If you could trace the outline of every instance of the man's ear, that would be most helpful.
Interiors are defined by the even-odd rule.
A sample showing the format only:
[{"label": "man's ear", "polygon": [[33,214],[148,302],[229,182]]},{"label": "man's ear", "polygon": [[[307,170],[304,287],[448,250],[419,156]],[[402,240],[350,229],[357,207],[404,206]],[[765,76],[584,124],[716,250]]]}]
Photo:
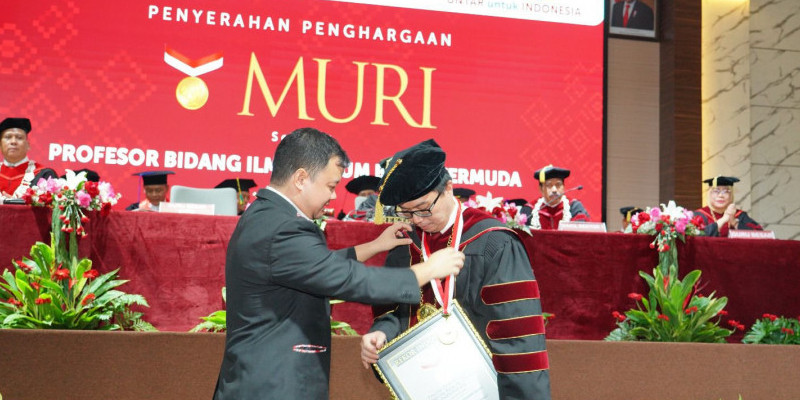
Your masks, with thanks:
[{"label": "man's ear", "polygon": [[307,180],[311,178],[307,171],[303,168],[300,168],[294,172],[291,177],[291,182],[294,187],[299,190],[302,190],[303,186],[305,185]]}]

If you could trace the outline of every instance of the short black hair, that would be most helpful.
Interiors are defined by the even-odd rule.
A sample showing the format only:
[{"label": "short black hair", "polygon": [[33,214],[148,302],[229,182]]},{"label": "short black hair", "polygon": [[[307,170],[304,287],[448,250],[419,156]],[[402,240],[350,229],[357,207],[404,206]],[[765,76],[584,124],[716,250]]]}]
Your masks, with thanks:
[{"label": "short black hair", "polygon": [[344,168],[349,166],[350,160],[338,142],[330,135],[313,128],[299,128],[283,138],[277,147],[273,159],[273,168],[271,180],[271,184],[280,185],[286,183],[294,172],[301,168],[308,172],[312,179],[327,166],[329,160],[335,157],[339,159],[338,165]]}]

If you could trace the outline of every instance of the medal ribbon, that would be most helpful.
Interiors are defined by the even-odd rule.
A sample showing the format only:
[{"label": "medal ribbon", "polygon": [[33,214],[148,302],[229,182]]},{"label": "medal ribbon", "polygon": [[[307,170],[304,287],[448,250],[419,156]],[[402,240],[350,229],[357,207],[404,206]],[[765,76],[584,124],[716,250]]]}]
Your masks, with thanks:
[{"label": "medal ribbon", "polygon": [[[454,293],[455,277],[451,273],[445,280],[444,288],[440,279],[433,279],[430,281],[433,292],[437,302],[441,305],[445,316],[449,315],[452,307],[452,301]],[[463,211],[461,202],[454,199],[457,204],[457,217],[454,223],[450,239],[448,245],[457,250],[460,244],[463,228]],[[427,234],[423,231],[422,233],[421,248],[423,259],[427,262],[429,255],[429,251],[430,247]]]}]

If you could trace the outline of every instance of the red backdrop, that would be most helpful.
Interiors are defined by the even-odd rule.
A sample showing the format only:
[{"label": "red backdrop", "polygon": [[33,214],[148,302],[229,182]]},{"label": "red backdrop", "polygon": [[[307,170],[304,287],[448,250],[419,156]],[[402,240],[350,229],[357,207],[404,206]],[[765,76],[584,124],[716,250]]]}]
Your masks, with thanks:
[{"label": "red backdrop", "polygon": [[[582,184],[586,188],[577,195],[598,219],[601,213],[602,173],[603,2],[576,0],[514,3],[514,8],[499,9],[486,2],[399,2],[405,6],[445,9],[450,12],[315,0],[285,2],[257,0],[223,3],[208,0],[163,2],[82,0],[57,2],[5,0],[0,15],[0,116],[29,116],[33,122],[31,157],[57,169],[94,168],[123,194],[123,205],[137,200],[137,180],[129,175],[140,170],[170,169],[176,172],[172,184],[207,187],[233,176],[254,178],[260,186],[268,184],[270,159],[281,136],[300,126],[314,126],[339,139],[356,165],[344,177],[381,173],[374,164],[403,147],[434,137],[448,153],[447,166],[453,170],[456,186],[471,186],[481,193],[533,200],[538,197],[532,171],[550,163],[573,169],[567,186]],[[164,61],[167,46],[191,67],[221,56],[222,66],[198,76],[208,88],[207,102],[197,110],[187,109],[176,100],[176,87],[188,74]],[[340,186],[334,208],[350,208],[352,201]],[[221,164],[204,163],[204,156]]]}]

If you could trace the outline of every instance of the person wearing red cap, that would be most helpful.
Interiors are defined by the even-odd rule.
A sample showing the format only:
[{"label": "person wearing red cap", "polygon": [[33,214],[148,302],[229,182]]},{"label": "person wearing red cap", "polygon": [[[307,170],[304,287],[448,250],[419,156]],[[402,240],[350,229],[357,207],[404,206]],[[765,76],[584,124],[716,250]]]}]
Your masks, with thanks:
[{"label": "person wearing red cap", "polygon": [[706,236],[713,236],[728,237],[730,229],[747,230],[763,230],[760,224],[754,220],[745,212],[737,208],[734,202],[733,185],[740,180],[736,177],[718,176],[702,181],[709,185],[708,194],[708,205],[695,211],[695,214],[702,217],[705,224],[704,231]]},{"label": "person wearing red cap", "polygon": [[30,120],[26,118],[6,118],[0,124],[0,144],[2,148],[3,160],[0,170],[0,199],[20,199],[30,186],[42,178],[57,178],[57,174],[52,169],[46,168],[27,157],[30,146],[28,139],[28,135],[32,129]]}]

